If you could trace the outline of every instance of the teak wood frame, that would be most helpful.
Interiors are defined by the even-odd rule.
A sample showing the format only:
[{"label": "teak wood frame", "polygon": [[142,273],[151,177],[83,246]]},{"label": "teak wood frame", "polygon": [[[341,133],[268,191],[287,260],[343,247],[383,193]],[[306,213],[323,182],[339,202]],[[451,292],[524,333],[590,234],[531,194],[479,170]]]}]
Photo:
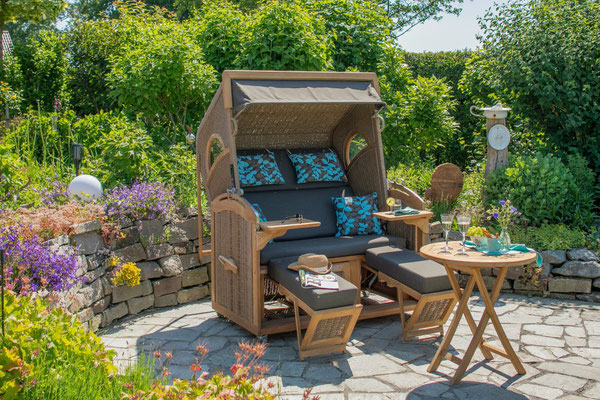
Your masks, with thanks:
[{"label": "teak wood frame", "polygon": [[[202,205],[203,186],[211,208],[211,250],[200,248],[200,255],[211,255],[211,291],[213,308],[220,314],[258,336],[310,328],[300,342],[304,356],[316,352],[314,340],[310,340],[312,325],[317,324],[330,311],[334,313],[342,310],[312,311],[288,295],[291,301],[308,315],[269,321],[265,315],[264,301],[266,268],[260,265],[260,251],[271,239],[283,235],[285,231],[258,224],[258,217],[248,202],[238,194],[240,187],[236,161],[238,148],[280,148],[328,146],[335,149],[342,157],[350,185],[356,195],[378,192],[378,209],[387,211],[386,196],[400,197],[406,205],[419,209],[423,209],[423,201],[413,192],[401,185],[387,182],[380,133],[383,127],[373,105],[344,105],[320,104],[317,108],[289,105],[295,111],[305,112],[299,116],[281,108],[265,113],[265,105],[257,107],[270,121],[247,117],[254,115],[251,107],[234,115],[231,87],[232,80],[317,80],[370,81],[374,89],[379,92],[376,74],[370,73],[305,72],[281,71],[225,71],[221,83],[197,131],[198,204]],[[395,290],[388,303],[360,306],[359,302],[348,310],[353,320],[386,316],[413,310],[418,304],[418,299],[411,301],[406,291]],[[352,256],[331,259],[341,269],[340,274],[360,288],[361,282],[361,266],[364,262],[364,256]],[[401,221],[387,222],[388,233],[399,237],[412,238],[419,234],[419,227],[408,225]],[[281,127],[285,134],[272,136],[259,132],[254,137],[255,127],[239,126],[238,119],[246,115],[244,121],[254,121],[258,126]],[[366,146],[351,159],[348,155],[351,140],[358,134],[365,138]],[[211,161],[211,144],[218,141],[223,151]],[[326,126],[329,131],[320,131],[318,137],[307,135],[307,129],[318,128]],[[423,241],[410,239],[411,246],[417,250]],[[352,330],[349,325],[338,340],[350,334]],[[202,210],[200,205],[199,232],[202,232]],[[279,287],[280,292],[286,292],[285,288]],[[296,137],[300,132],[302,140]],[[317,114],[321,120],[315,121]],[[321,347],[336,346],[327,344]],[[228,193],[231,188],[235,194]]]}]

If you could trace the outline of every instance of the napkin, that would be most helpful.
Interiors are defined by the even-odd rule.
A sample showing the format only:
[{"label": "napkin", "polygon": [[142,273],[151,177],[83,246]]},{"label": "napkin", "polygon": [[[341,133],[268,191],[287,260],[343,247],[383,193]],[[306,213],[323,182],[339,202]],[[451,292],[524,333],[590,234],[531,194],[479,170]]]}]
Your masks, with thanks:
[{"label": "napkin", "polygon": [[[523,244],[513,244],[509,246],[509,251],[514,251],[524,253],[536,252],[536,265],[539,267],[543,266],[542,265],[542,258],[541,254],[533,249],[529,248]],[[465,241],[465,246],[473,247],[474,248],[479,251],[479,250],[474,242],[469,241]]]},{"label": "napkin", "polygon": [[419,211],[410,207],[404,207],[394,211],[394,215],[399,216],[404,215],[408,215],[419,214]]}]

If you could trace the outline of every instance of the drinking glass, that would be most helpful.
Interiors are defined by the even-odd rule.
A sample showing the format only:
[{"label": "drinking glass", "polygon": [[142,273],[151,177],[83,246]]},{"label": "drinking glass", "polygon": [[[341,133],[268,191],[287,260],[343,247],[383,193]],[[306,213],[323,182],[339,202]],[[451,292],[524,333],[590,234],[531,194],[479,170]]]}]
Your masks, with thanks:
[{"label": "drinking glass", "polygon": [[452,226],[453,219],[454,219],[452,214],[442,214],[441,217],[442,228],[444,232],[445,236],[445,247],[441,253],[450,253],[450,249],[448,245],[448,239],[449,231],[451,230]]},{"label": "drinking glass", "polygon": [[459,229],[459,230],[462,234],[463,237],[462,248],[458,255],[467,255],[465,243],[466,239],[467,232],[469,228],[471,218],[470,215],[466,214],[462,214],[457,216],[457,221]]}]

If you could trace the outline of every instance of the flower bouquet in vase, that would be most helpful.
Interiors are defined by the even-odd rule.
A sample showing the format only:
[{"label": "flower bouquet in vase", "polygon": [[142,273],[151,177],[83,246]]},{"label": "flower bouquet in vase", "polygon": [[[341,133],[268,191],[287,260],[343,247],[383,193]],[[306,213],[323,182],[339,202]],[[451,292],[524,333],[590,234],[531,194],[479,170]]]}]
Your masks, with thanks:
[{"label": "flower bouquet in vase", "polygon": [[499,239],[500,249],[502,251],[507,251],[511,245],[511,241],[509,233],[509,227],[520,214],[518,210],[512,205],[510,200],[500,200],[496,206],[486,211],[488,219],[497,221],[500,227],[500,232],[495,236]]}]

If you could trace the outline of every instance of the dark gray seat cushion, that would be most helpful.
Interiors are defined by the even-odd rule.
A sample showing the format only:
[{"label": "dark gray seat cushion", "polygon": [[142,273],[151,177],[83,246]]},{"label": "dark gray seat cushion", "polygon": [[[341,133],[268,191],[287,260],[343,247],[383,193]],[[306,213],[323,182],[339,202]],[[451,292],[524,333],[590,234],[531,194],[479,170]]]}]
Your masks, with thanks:
[{"label": "dark gray seat cushion", "polygon": [[346,306],[354,304],[358,296],[358,288],[338,275],[339,290],[332,290],[313,288],[305,288],[301,286],[298,272],[287,268],[289,264],[297,261],[297,257],[284,257],[271,260],[268,265],[268,273],[271,278],[283,286],[314,310],[323,310],[333,308]]},{"label": "dark gray seat cushion", "polygon": [[440,264],[424,258],[412,251],[392,246],[373,247],[366,251],[366,263],[372,268],[386,274],[422,294],[433,293],[452,289],[444,267]]},{"label": "dark gray seat cushion", "polygon": [[300,240],[275,242],[266,246],[260,253],[260,259],[261,265],[266,265],[270,260],[282,257],[293,256],[296,258],[301,254],[310,253],[323,254],[330,258],[354,255],[363,255],[369,248],[393,245],[402,248],[406,246],[406,241],[402,238],[382,235],[361,235],[357,236],[326,237]]}]

